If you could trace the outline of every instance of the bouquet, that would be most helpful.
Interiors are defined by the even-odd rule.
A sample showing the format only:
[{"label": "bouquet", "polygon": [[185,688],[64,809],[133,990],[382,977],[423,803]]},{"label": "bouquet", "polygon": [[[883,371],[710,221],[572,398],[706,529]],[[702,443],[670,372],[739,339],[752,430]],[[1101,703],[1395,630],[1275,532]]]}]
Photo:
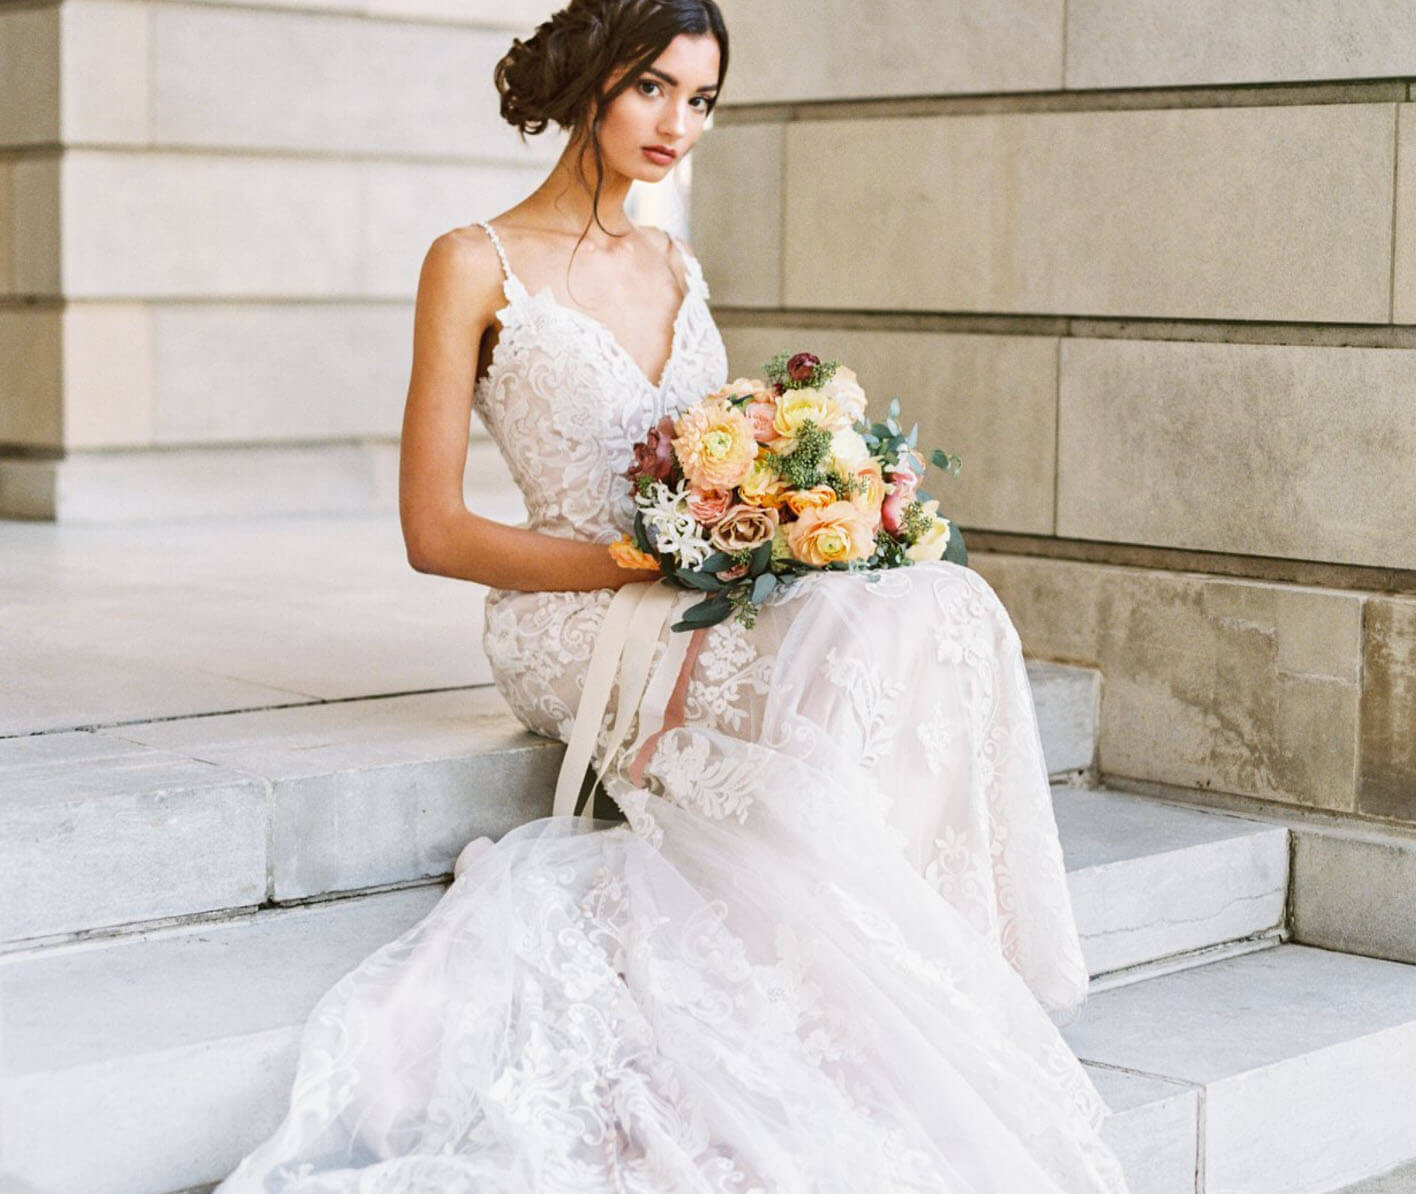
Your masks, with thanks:
[{"label": "bouquet", "polygon": [[[757,609],[774,589],[808,572],[838,570],[871,572],[944,558],[963,564],[968,559],[960,533],[919,486],[926,466],[916,445],[918,425],[901,432],[898,400],[892,400],[885,422],[865,422],[866,396],[853,371],[834,360],[823,361],[809,352],[780,353],[762,367],[765,379],[741,378],[697,401],[675,419],[666,415],[634,449],[634,463],[626,472],[635,505],[633,532],[610,546],[612,557],[625,568],[658,569],[667,583],[705,593],[704,600],[687,609],[672,629],[691,630],[716,624],[733,614],[748,627],[754,625]],[[961,459],[935,448],[931,462],[956,476]]]}]

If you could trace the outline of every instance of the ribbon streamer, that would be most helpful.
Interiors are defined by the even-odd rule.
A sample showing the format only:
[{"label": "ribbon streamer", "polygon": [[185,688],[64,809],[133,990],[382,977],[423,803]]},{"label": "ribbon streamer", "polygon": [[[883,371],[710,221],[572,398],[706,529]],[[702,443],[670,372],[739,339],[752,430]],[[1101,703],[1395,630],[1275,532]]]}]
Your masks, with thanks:
[{"label": "ribbon streamer", "polygon": [[[659,580],[628,583],[617,590],[601,622],[557,782],[553,804],[554,816],[574,816],[575,807],[616,678],[619,682],[615,722],[597,772],[602,778],[610,769],[644,693],[659,637],[676,603],[677,593]],[[587,796],[580,818],[586,828],[593,819],[593,789]]]}]

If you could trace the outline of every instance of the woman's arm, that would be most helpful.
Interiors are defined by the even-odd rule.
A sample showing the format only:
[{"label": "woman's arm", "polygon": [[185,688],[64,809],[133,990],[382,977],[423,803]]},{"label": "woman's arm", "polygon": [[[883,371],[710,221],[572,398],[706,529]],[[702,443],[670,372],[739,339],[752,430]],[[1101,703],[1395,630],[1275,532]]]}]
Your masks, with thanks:
[{"label": "woman's arm", "polygon": [[500,302],[501,270],[490,241],[447,232],[433,241],[422,263],[415,308],[412,369],[400,438],[399,513],[409,563],[415,570],[516,590],[589,590],[656,578],[658,572],[620,568],[603,545],[554,537],[491,520],[468,511],[462,495],[479,343]]}]

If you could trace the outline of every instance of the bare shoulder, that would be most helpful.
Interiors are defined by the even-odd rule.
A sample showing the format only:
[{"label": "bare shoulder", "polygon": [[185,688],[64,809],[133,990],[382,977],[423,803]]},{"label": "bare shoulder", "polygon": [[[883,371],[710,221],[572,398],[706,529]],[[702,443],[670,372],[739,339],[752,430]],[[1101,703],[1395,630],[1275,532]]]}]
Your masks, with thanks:
[{"label": "bare shoulder", "polygon": [[500,304],[503,275],[496,250],[484,230],[474,225],[445,231],[431,242],[424,257],[418,289],[440,306],[452,309],[467,317],[479,318],[485,324]]}]

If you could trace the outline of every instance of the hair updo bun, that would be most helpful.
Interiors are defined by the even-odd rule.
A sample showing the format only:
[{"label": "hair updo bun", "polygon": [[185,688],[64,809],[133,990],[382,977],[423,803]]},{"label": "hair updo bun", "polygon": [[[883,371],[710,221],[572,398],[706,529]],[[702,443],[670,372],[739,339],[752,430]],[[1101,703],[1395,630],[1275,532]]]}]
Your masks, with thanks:
[{"label": "hair updo bun", "polygon": [[500,115],[524,138],[541,133],[552,123],[568,131],[582,127],[606,78],[620,65],[631,69],[602,99],[606,104],[633,82],[634,73],[653,62],[678,34],[714,34],[720,44],[720,85],[727,68],[727,30],[715,0],[572,0],[539,25],[528,40],[516,39],[495,67],[494,82],[500,97]]}]

